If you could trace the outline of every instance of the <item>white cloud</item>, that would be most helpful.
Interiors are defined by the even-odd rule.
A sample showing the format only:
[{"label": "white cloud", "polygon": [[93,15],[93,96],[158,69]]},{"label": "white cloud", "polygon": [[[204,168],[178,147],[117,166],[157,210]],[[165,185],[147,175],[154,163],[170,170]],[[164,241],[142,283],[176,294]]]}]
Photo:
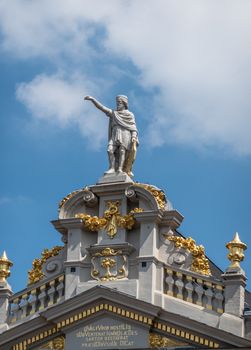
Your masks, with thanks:
[{"label": "white cloud", "polygon": [[[250,18],[251,4],[249,0],[238,1],[234,0],[183,1],[169,0],[148,1],[146,6],[145,0],[123,1],[71,1],[47,0],[36,2],[21,0],[3,1],[0,5],[0,20],[3,38],[2,49],[23,58],[37,57],[45,57],[67,69],[77,60],[93,59],[108,54],[116,57],[118,66],[121,59],[130,59],[141,71],[140,83],[144,87],[158,87],[159,94],[153,99],[155,107],[154,117],[149,116],[150,124],[148,135],[152,145],[161,145],[169,142],[198,147],[219,146],[241,155],[251,154],[251,101],[250,97],[251,85],[251,23]],[[80,102],[75,98],[80,86],[67,78],[64,82],[54,76],[50,77],[54,89],[49,99],[44,92],[46,77],[40,76],[27,85],[20,85],[17,95],[39,119],[56,115],[62,125],[72,119],[80,120]],[[106,30],[105,35],[100,37],[99,48],[94,49],[89,40],[95,39],[96,31],[100,26]],[[81,68],[89,82],[93,77],[82,65]],[[43,92],[43,99],[38,96],[36,89]],[[33,100],[27,95],[32,87]],[[89,127],[93,131],[95,125],[90,122]],[[60,104],[64,96],[67,102]],[[75,96],[69,92],[72,88]]]},{"label": "white cloud", "polygon": [[18,196],[1,196],[0,199],[0,205],[4,205],[17,203],[23,202],[21,203],[27,202],[31,202],[34,200],[29,197],[21,195],[16,195]]},{"label": "white cloud", "polygon": [[[65,78],[59,74],[50,76],[41,74],[28,83],[21,83],[17,88],[17,98],[24,103],[36,120],[43,120],[59,127],[63,128],[67,127],[71,124],[77,125],[81,133],[88,139],[92,140],[91,147],[98,148],[103,139],[106,137],[105,128],[105,118],[96,113],[90,103],[84,102],[83,97],[91,91],[95,90],[94,84],[85,79],[78,74]],[[99,124],[99,128],[95,127]]]}]

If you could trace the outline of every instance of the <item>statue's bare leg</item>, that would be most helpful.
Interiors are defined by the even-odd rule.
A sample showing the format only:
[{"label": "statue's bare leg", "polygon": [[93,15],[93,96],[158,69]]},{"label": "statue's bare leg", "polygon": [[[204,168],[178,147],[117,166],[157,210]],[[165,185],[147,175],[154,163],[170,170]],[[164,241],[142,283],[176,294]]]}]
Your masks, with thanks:
[{"label": "statue's bare leg", "polygon": [[118,172],[123,172],[124,162],[125,164],[125,159],[126,149],[122,146],[120,146],[119,151],[119,161]]},{"label": "statue's bare leg", "polygon": [[109,169],[104,173],[106,174],[110,174],[115,172],[115,150],[113,145],[109,145],[108,148],[108,152],[107,150],[108,154],[109,164]]}]

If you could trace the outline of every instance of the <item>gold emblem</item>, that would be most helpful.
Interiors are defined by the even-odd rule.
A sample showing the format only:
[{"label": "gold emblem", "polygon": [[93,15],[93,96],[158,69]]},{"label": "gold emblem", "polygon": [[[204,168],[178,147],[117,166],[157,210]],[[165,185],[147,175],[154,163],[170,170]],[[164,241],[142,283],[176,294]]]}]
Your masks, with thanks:
[{"label": "gold emblem", "polygon": [[[98,252],[96,252],[93,256],[91,260],[93,267],[93,271],[92,269],[91,276],[95,279],[101,281],[105,281],[116,280],[124,278],[127,276],[126,268],[125,267],[126,261],[126,257],[121,250],[115,249],[107,247]],[[111,268],[115,268],[113,272],[111,272]],[[104,272],[100,271],[103,267]]]}]

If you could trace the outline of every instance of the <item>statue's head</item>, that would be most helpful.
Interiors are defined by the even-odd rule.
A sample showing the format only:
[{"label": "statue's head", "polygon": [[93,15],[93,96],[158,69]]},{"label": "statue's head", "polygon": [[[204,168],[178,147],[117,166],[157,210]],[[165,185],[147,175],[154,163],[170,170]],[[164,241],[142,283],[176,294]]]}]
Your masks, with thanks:
[{"label": "statue's head", "polygon": [[128,109],[128,97],[124,95],[120,95],[116,96],[117,111],[118,110]]}]

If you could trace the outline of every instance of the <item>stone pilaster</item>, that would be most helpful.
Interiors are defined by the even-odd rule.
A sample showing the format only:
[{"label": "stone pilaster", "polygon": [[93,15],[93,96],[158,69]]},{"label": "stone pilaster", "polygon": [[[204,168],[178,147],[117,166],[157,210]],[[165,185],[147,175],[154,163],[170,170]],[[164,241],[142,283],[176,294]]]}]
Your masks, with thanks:
[{"label": "stone pilaster", "polygon": [[7,321],[9,304],[9,299],[12,294],[13,294],[10,286],[6,281],[4,282],[0,281],[0,333],[8,329]]},{"label": "stone pilaster", "polygon": [[82,223],[80,219],[67,219],[62,221],[62,225],[67,231],[67,250],[66,261],[64,262],[65,270],[65,300],[75,295],[77,287],[80,282],[80,271],[82,264],[81,262],[82,258],[82,251],[81,253],[82,245],[82,238],[83,232],[82,227],[83,227]]}]

